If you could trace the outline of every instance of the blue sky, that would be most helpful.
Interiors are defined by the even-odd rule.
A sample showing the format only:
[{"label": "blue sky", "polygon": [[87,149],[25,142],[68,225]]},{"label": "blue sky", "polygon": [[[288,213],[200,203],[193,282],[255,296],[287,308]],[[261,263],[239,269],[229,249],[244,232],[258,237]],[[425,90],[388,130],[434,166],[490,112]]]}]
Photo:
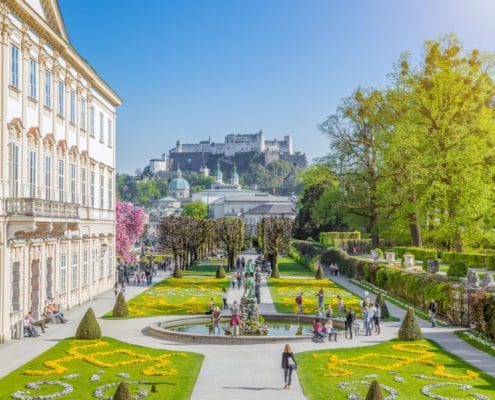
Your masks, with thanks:
[{"label": "blue sky", "polygon": [[120,172],[132,172],[147,165],[149,159],[158,157],[175,145],[175,141],[194,142],[210,138],[220,142],[228,132],[253,133],[262,129],[268,139],[292,134],[296,149],[306,152],[309,159],[324,155],[328,149],[328,142],[316,126],[333,112],[341,99],[349,95],[357,87],[383,86],[394,62],[404,50],[419,56],[424,40],[436,38],[445,33],[455,32],[467,48],[477,47],[486,51],[495,51],[495,0],[329,0],[325,1],[263,0],[236,1],[94,0],[59,0],[72,44],[122,97],[125,104],[118,110],[117,137],[117,167]]}]

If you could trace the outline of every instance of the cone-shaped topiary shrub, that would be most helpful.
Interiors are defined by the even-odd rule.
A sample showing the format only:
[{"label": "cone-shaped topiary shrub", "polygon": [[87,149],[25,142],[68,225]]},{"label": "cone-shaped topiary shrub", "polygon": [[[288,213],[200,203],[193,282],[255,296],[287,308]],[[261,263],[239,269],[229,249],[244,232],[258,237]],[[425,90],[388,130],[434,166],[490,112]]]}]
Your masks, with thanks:
[{"label": "cone-shaped topiary shrub", "polygon": [[366,398],[366,400],[384,400],[384,398],[379,384],[375,379],[371,384],[368,391]]},{"label": "cone-shaped topiary shrub", "polygon": [[323,279],[323,270],[321,266],[322,265],[318,265],[317,270],[316,268],[315,279],[319,280]]},{"label": "cone-shaped topiary shrub", "polygon": [[150,392],[153,393],[157,393],[158,391],[156,386],[157,385],[153,383],[151,386]]},{"label": "cone-shaped topiary shrub", "polygon": [[176,266],[174,271],[173,276],[175,278],[182,278],[183,276],[183,271],[180,267]]},{"label": "cone-shaped topiary shrub", "polygon": [[76,337],[79,339],[89,340],[101,338],[102,334],[101,329],[97,321],[94,313],[92,309],[93,308],[89,308],[81,320],[76,332]]},{"label": "cone-shaped topiary shrub", "polygon": [[414,311],[410,308],[409,308],[403,321],[398,334],[399,339],[406,341],[418,341],[422,339],[422,334],[421,329],[416,319]]},{"label": "cone-shaped topiary shrub", "polygon": [[121,382],[118,387],[113,397],[113,400],[132,400],[132,397],[130,393],[126,383],[125,382]]},{"label": "cone-shaped topiary shrub", "polygon": [[124,294],[120,291],[117,297],[113,310],[113,316],[116,317],[127,317],[128,315],[128,308],[126,303]]},{"label": "cone-shaped topiary shrub", "polygon": [[226,277],[226,273],[224,267],[221,265],[220,264],[217,268],[216,274],[216,278],[224,278]]},{"label": "cone-shaped topiary shrub", "polygon": [[269,277],[273,278],[277,278],[276,279],[280,278],[279,268],[277,263],[276,265],[272,266],[271,276]]},{"label": "cone-shaped topiary shrub", "polygon": [[381,319],[388,319],[390,318],[390,314],[387,306],[383,297],[382,293],[378,293],[378,294],[375,300],[375,304],[378,304],[379,308],[380,306],[381,314]]}]

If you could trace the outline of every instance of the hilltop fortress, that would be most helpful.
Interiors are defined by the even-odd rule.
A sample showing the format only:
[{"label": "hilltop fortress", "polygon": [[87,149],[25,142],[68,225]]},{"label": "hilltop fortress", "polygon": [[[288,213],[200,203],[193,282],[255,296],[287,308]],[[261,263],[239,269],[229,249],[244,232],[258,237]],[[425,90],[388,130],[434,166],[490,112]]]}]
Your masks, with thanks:
[{"label": "hilltop fortress", "polygon": [[260,131],[258,133],[252,134],[226,134],[224,143],[216,143],[211,141],[211,137],[208,141],[201,141],[198,143],[187,144],[177,140],[175,147],[169,150],[168,154],[163,154],[161,159],[154,159],[150,160],[149,167],[151,173],[156,174],[156,173],[173,171],[180,167],[182,169],[188,171],[202,172],[206,175],[210,174],[207,166],[213,162],[223,157],[230,158],[238,155],[252,152],[264,154],[264,164],[267,165],[271,162],[277,160],[283,160],[291,163],[300,168],[306,167],[307,163],[305,154],[294,151],[293,141],[291,135],[284,136],[283,140],[265,140],[264,132]]}]

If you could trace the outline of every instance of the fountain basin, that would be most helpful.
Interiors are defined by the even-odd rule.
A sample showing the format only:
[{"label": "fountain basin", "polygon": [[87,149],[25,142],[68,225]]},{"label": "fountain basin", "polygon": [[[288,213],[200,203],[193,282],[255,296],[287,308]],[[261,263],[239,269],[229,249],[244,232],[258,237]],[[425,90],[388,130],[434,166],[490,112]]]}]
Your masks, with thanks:
[{"label": "fountain basin", "polygon": [[[254,344],[306,340],[313,336],[311,332],[312,326],[315,316],[300,316],[299,321],[302,326],[302,335],[296,335],[298,324],[298,317],[295,315],[283,314],[263,314],[266,324],[273,328],[272,334],[261,336],[241,336],[235,337],[223,335],[215,336],[210,334],[207,325],[212,323],[209,316],[195,316],[178,318],[164,322],[151,325],[145,329],[146,333],[152,336],[161,338],[172,341],[201,343],[210,344]],[[344,320],[340,319],[333,319],[333,325],[336,330],[344,330]],[[227,327],[229,319],[228,316],[222,317],[222,325]]]}]

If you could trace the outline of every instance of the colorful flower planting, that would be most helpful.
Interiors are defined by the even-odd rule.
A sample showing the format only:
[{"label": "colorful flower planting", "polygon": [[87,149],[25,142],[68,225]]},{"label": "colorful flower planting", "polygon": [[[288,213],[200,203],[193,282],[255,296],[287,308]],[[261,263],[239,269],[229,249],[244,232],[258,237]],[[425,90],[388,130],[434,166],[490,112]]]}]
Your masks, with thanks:
[{"label": "colorful flower planting", "polygon": [[287,313],[297,313],[297,306],[295,302],[295,297],[301,292],[303,292],[303,314],[316,315],[318,306],[316,294],[321,287],[325,293],[325,307],[331,304],[335,316],[337,309],[337,294],[343,298],[345,307],[350,307],[355,311],[357,315],[360,315],[360,310],[359,303],[361,299],[327,279],[317,280],[313,278],[306,279],[298,278],[284,278],[278,279],[270,278],[268,282],[273,302],[278,312]]},{"label": "colorful flower planting", "polygon": [[[191,393],[201,366],[202,356],[194,353],[175,352],[159,350],[131,345],[108,338],[103,338],[100,340],[88,341],[69,339],[64,340],[46,352],[0,380],[0,387],[7,398],[23,400],[66,399],[111,399],[116,386],[123,381],[129,383],[133,398],[168,399],[188,399]],[[152,384],[160,388],[160,395],[149,392]]]},{"label": "colorful flower planting", "polygon": [[188,315],[197,314],[203,314],[207,311],[210,298],[214,299],[215,304],[222,305],[222,287],[228,287],[228,279],[219,279],[204,277],[185,277],[180,279],[170,278],[166,279],[137,296],[128,302],[129,317],[144,317],[157,315],[178,314],[184,314]]},{"label": "colorful flower planting", "polygon": [[309,399],[320,399],[327,398],[326,393],[332,393],[332,399],[364,399],[369,386],[374,379],[378,380],[382,388],[385,399],[418,399],[431,398],[439,400],[449,400],[468,399],[489,400],[495,398],[495,379],[483,373],[478,372],[474,367],[445,351],[432,342],[424,340],[419,342],[403,342],[394,340],[376,346],[316,352],[307,352],[296,355],[299,365],[298,374],[304,391]]}]

